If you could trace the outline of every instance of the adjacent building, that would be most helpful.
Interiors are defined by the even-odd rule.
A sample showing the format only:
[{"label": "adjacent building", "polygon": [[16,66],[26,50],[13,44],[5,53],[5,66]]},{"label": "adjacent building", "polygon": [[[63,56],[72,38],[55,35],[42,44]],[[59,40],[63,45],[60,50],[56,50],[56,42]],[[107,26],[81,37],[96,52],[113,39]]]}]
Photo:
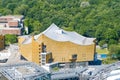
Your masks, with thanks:
[{"label": "adjacent building", "polygon": [[50,73],[45,70],[41,67],[33,63],[29,62],[25,62],[23,63],[9,64],[1,66],[0,67],[0,80],[51,80],[51,78]]},{"label": "adjacent building", "polygon": [[10,34],[21,35],[22,33],[23,28],[23,24],[22,19],[23,21],[24,16],[20,15],[9,15],[5,16],[0,16],[0,34],[5,35],[6,34]]},{"label": "adjacent building", "polygon": [[4,36],[2,35],[0,35],[0,50],[4,49]]},{"label": "adjacent building", "polygon": [[[86,64],[86,62],[91,61],[94,59],[95,47],[95,38],[88,38],[81,35],[75,32],[66,31],[58,27],[54,24],[51,24],[50,27],[41,33],[37,35],[33,36],[28,35],[22,36],[20,36],[18,40],[20,49],[19,47],[20,52],[24,58],[25,58],[29,61],[31,61],[41,65],[45,65],[47,63],[56,62],[69,64],[69,63],[78,62],[83,62],[81,63]],[[68,65],[70,66],[72,65]]]}]

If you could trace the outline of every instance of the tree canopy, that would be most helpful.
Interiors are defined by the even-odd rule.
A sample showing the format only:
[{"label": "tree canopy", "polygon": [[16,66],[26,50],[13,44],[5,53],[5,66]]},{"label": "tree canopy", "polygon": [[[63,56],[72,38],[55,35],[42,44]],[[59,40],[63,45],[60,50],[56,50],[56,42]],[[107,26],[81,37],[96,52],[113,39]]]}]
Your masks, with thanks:
[{"label": "tree canopy", "polygon": [[110,45],[109,49],[109,53],[111,58],[115,58],[120,60],[120,46],[115,44],[111,44],[113,45]]},{"label": "tree canopy", "polygon": [[14,44],[12,43],[17,43],[17,36],[12,34],[6,34],[5,37],[5,45]]}]

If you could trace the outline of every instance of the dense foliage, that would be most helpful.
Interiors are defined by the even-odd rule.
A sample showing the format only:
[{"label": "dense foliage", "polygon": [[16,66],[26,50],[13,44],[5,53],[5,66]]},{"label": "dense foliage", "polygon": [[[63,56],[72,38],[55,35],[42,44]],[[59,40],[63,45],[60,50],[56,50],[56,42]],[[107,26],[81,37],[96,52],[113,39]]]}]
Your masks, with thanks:
[{"label": "dense foliage", "polygon": [[5,37],[5,45],[7,46],[14,43],[17,43],[17,36],[12,34],[6,34]]},{"label": "dense foliage", "polygon": [[120,45],[116,44],[113,44],[109,46],[109,54],[107,55],[108,57],[101,62],[104,64],[109,64],[120,60]]},{"label": "dense foliage", "polygon": [[112,58],[119,59],[120,61],[120,45],[113,44],[109,46],[109,56]]},{"label": "dense foliage", "polygon": [[118,43],[118,42],[120,35],[120,14],[119,16],[120,10],[120,0],[0,0],[0,13],[1,15],[14,14],[21,14],[25,16],[25,26],[28,26],[30,34],[31,33],[32,33],[36,34],[44,30],[48,27],[50,26],[50,24],[54,23],[60,27],[65,29],[68,30],[75,31],[85,36],[92,37],[96,37],[100,45],[105,44],[103,43],[114,44]]}]

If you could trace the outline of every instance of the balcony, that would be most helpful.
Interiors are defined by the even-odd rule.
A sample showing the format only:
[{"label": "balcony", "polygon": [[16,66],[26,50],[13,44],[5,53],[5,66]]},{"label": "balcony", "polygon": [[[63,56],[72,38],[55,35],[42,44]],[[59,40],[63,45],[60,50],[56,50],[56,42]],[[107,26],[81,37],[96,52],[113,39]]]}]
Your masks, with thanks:
[{"label": "balcony", "polygon": [[50,52],[43,52],[45,53],[41,53],[41,65],[45,65],[47,63],[51,63],[53,61],[52,57],[52,53]]},{"label": "balcony", "polygon": [[72,54],[69,59],[71,60],[69,61],[76,61],[77,59],[77,54]]}]

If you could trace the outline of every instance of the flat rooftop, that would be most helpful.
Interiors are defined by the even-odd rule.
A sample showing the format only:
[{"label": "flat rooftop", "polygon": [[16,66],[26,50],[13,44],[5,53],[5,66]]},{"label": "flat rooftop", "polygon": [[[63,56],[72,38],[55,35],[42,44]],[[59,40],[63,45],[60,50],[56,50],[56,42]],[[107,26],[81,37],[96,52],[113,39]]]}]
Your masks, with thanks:
[{"label": "flat rooftop", "polygon": [[22,63],[13,64],[9,64],[2,66],[0,66],[0,71],[2,74],[3,75],[7,78],[11,80],[22,79],[27,79],[31,78],[31,79],[39,76],[39,77],[44,75],[49,74],[48,72],[41,67],[31,62],[24,62]]}]

